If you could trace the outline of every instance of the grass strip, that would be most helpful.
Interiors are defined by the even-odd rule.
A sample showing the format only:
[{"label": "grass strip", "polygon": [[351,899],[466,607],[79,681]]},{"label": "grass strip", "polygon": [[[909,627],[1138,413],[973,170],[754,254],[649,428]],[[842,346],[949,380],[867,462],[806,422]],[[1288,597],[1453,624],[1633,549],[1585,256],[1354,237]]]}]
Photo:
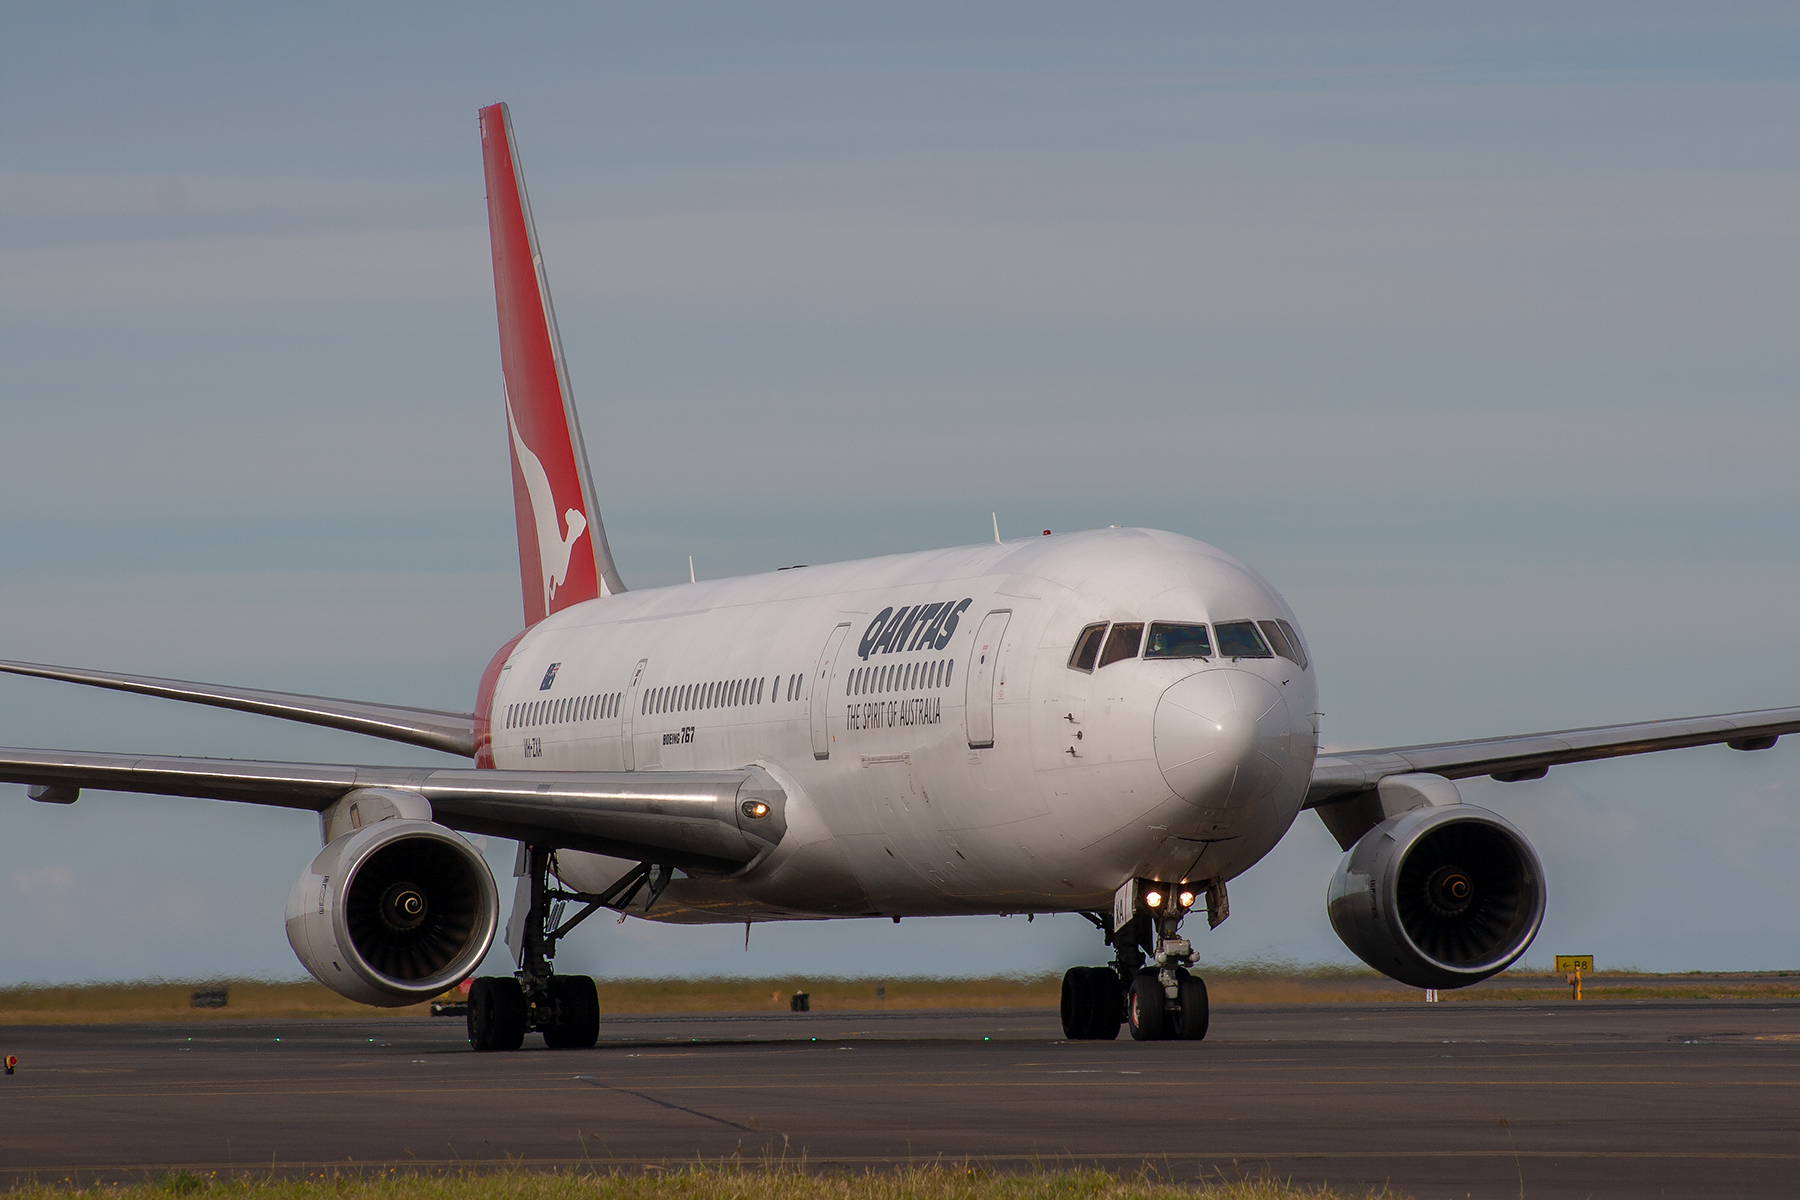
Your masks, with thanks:
[{"label": "grass strip", "polygon": [[[813,1012],[972,1009],[1057,1008],[1060,998],[1060,974],[974,979],[711,978],[598,980],[601,1012],[613,1014],[775,1013],[788,1011],[794,992],[807,991]],[[0,1025],[327,1018],[417,1017],[428,1013],[427,1004],[394,1009],[373,1009],[346,1000],[313,981],[161,981],[0,987]],[[1308,967],[1279,962],[1202,965],[1212,1005],[1419,1002],[1422,994],[1365,970],[1332,966]],[[1800,972],[1653,975],[1623,971],[1598,973],[1584,978],[1584,997],[1589,1000],[1692,999],[1762,999],[1800,997]],[[1561,976],[1514,970],[1472,987],[1440,992],[1440,1000],[1542,1002],[1569,999],[1571,990]],[[195,990],[225,988],[229,998],[225,1008],[193,1008],[189,999]]]},{"label": "grass strip", "polygon": [[66,1183],[32,1183],[1,1194],[9,1200],[64,1200],[73,1195],[102,1195],[123,1200],[168,1200],[176,1196],[201,1200],[1178,1200],[1405,1200],[1392,1190],[1348,1192],[1257,1178],[1180,1183],[1161,1179],[1152,1164],[1130,1176],[1099,1170],[1040,1170],[1017,1174],[995,1173],[979,1165],[948,1164],[857,1172],[827,1172],[789,1164],[715,1166],[694,1164],[663,1168],[538,1172],[521,1170],[443,1175],[381,1171],[359,1175],[352,1167],[294,1180],[175,1171],[143,1183],[78,1188]]}]

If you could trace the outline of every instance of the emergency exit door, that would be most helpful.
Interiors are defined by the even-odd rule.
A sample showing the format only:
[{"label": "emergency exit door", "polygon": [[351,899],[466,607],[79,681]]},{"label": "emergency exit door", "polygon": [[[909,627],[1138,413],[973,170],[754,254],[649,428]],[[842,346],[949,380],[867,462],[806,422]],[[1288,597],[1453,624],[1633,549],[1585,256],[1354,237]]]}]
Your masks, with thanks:
[{"label": "emergency exit door", "polygon": [[993,707],[995,684],[1000,655],[1004,645],[1004,635],[1011,615],[1010,610],[997,610],[987,614],[978,629],[965,675],[966,685],[965,712],[969,748],[985,748],[994,745]]}]

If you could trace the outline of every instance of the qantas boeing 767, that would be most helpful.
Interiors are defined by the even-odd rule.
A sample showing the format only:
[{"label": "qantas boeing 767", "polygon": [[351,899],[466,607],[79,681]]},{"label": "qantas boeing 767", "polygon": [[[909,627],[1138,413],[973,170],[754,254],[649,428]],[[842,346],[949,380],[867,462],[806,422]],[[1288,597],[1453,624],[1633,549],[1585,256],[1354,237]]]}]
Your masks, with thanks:
[{"label": "qantas boeing 767", "polygon": [[476,1050],[516,1049],[534,1029],[552,1046],[592,1046],[600,1021],[593,981],[553,971],[556,943],[599,908],[675,923],[1079,911],[1113,950],[1110,966],[1071,968],[1063,983],[1062,1019],[1069,1038],[1202,1038],[1208,1025],[1207,995],[1181,924],[1196,910],[1214,927],[1228,916],[1227,884],[1273,849],[1303,809],[1315,810],[1345,851],[1327,899],[1332,926],[1363,961],[1407,985],[1454,989],[1494,975],[1526,952],[1546,910],[1543,868],[1528,841],[1500,815],[1460,802],[1457,778],[1537,779],[1555,764],[1714,743],[1755,751],[1800,728],[1800,707],[1321,756],[1313,656],[1296,615],[1260,575],[1220,550],[1178,534],[1129,527],[969,546],[636,592],[626,590],[607,547],[506,106],[480,111],[525,624],[480,676],[473,713],[442,712],[22,663],[2,670],[308,721],[472,758],[472,768],[391,768],[0,749],[0,780],[29,784],[32,799],[69,804],[83,787],[203,797],[317,810],[324,844],[292,888],[286,931],[302,964],[335,992],[371,1005],[415,1004],[467,979],[499,933],[502,898],[469,833],[518,841],[517,886],[505,932],[518,972],[473,981],[468,1024]]}]

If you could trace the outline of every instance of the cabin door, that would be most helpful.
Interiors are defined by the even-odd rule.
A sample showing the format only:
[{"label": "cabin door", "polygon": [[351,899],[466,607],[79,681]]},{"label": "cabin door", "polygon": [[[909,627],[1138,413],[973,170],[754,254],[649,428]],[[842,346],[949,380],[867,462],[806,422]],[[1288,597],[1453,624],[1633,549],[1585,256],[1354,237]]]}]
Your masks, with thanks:
[{"label": "cabin door", "polygon": [[624,698],[621,729],[622,739],[621,747],[623,768],[628,772],[636,769],[636,758],[633,737],[634,716],[637,712],[640,701],[639,687],[647,664],[647,658],[638,661]]},{"label": "cabin door", "polygon": [[807,703],[811,724],[812,745],[815,759],[829,759],[831,741],[827,717],[835,666],[840,650],[851,627],[848,623],[837,625],[828,637],[815,669],[809,677]]},{"label": "cabin door", "polygon": [[969,748],[991,747],[994,743],[993,706],[997,670],[1005,632],[1011,615],[1010,610],[997,610],[987,614],[978,629],[965,675],[966,686],[965,715]]}]

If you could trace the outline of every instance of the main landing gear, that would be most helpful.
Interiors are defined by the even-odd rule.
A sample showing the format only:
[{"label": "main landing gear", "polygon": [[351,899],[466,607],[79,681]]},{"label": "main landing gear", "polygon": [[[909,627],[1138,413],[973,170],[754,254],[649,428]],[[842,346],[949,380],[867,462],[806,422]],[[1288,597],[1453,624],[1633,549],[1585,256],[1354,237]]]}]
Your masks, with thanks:
[{"label": "main landing gear", "polygon": [[[1198,896],[1188,885],[1172,886],[1134,880],[1122,892],[1114,912],[1125,920],[1115,928],[1101,913],[1082,913],[1101,930],[1116,956],[1111,967],[1074,967],[1063,976],[1061,1014],[1065,1037],[1071,1040],[1114,1040],[1125,1025],[1135,1040],[1200,1040],[1205,1036],[1210,1019],[1205,982],[1187,970],[1197,959],[1189,942],[1178,936],[1180,923]],[[1212,884],[1205,891],[1209,921],[1215,928],[1227,912],[1223,884]]]},{"label": "main landing gear", "polygon": [[[555,975],[552,965],[556,942],[601,907],[624,909],[648,883],[652,902],[671,878],[670,868],[641,864],[600,894],[570,892],[551,885],[555,852],[541,847],[524,847],[518,906],[526,908],[522,918],[516,911],[508,940],[513,943],[519,967],[514,977],[482,977],[474,980],[468,997],[467,1026],[469,1043],[475,1051],[518,1050],[529,1031],[539,1031],[550,1048],[591,1048],[598,1041],[599,1005],[595,982],[588,976]],[[572,899],[586,905],[566,922],[561,921],[564,907]]]}]

